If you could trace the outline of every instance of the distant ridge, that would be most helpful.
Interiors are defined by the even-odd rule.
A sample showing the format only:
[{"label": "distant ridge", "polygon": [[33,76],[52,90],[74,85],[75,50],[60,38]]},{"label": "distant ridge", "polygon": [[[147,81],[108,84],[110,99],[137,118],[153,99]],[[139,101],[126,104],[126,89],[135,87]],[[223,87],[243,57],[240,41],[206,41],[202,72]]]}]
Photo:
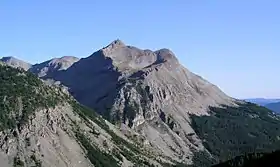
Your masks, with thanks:
[{"label": "distant ridge", "polygon": [[39,76],[39,77],[43,77],[47,75],[54,75],[57,71],[64,70],[68,69],[70,67],[76,62],[80,60],[79,58],[72,56],[64,56],[60,58],[54,58],[45,62],[33,65],[22,60],[18,59],[14,57],[3,57],[0,61],[12,67],[19,68],[21,68],[27,71],[29,71]]},{"label": "distant ridge", "polygon": [[10,66],[16,68],[21,68],[25,70],[29,70],[32,66],[32,65],[28,63],[14,57],[4,57],[0,59],[0,61],[1,61]]},{"label": "distant ridge", "polygon": [[277,113],[280,113],[280,102],[275,102],[273,103],[269,103],[265,105],[265,107]]},{"label": "distant ridge", "polygon": [[244,99],[245,101],[257,104],[263,106],[264,106],[270,103],[280,102],[280,98],[274,98],[276,99],[270,98],[272,99],[266,98],[268,99],[264,98],[247,98],[249,99]]}]

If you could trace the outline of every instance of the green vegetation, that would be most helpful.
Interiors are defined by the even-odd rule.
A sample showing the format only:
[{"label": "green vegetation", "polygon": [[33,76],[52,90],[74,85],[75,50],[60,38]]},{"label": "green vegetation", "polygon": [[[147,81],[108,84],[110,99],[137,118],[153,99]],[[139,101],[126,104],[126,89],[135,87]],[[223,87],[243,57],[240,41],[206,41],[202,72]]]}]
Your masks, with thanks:
[{"label": "green vegetation", "polygon": [[190,166],[192,167],[209,167],[217,163],[217,162],[213,157],[212,158],[210,154],[205,151],[200,151],[198,152],[194,152],[194,155],[192,161],[193,161],[193,165]]},{"label": "green vegetation", "polygon": [[[243,103],[238,107],[234,107],[224,106],[221,108],[210,107],[210,111],[212,112],[211,116],[191,116],[192,120],[192,124],[196,132],[203,141],[205,146],[215,158],[217,163],[228,160],[234,157],[248,153],[266,152],[270,152],[280,147],[280,122],[278,117],[274,115],[271,111],[263,107],[260,107],[254,104],[250,103]],[[210,160],[204,159],[205,163]]]},{"label": "green vegetation", "polygon": [[212,167],[268,167],[279,166],[280,161],[279,156],[280,158],[280,151],[274,151],[276,152],[268,153],[259,153],[249,154],[241,156],[239,156],[233,159],[219,164]]},{"label": "green vegetation", "polygon": [[151,93],[150,92],[150,87],[148,86],[147,85],[144,89],[141,85],[143,84],[141,83],[139,83],[135,85],[136,91],[140,94],[142,98],[141,99],[141,104],[142,108],[145,108],[149,101],[153,101],[153,97]]},{"label": "green vegetation", "polygon": [[86,136],[78,131],[76,133],[77,140],[78,139],[83,146],[87,151],[87,156],[91,162],[91,163],[97,167],[118,167],[120,166],[117,161],[113,158],[113,156],[101,151],[97,148],[93,147],[89,141],[86,137],[84,137]]},{"label": "green vegetation", "polygon": [[94,111],[87,107],[76,102],[77,101],[72,100],[71,103],[72,107],[74,111],[75,112],[85,121],[88,123],[89,119],[96,123],[98,125],[103,129],[107,131],[109,131],[110,130],[108,125],[106,124],[105,120],[100,117],[100,115],[99,115]]},{"label": "green vegetation", "polygon": [[35,154],[33,154],[33,156],[32,154],[30,158],[34,161],[35,165],[35,166],[32,167],[42,167],[42,162],[36,158]]},{"label": "green vegetation", "polygon": [[[90,119],[103,129],[111,136],[113,141],[120,149],[121,150],[116,151],[116,150],[113,152],[111,156],[114,155],[117,159],[122,160],[121,155],[125,157],[130,161],[135,163],[136,164],[142,164],[147,163],[144,159],[142,155],[146,154],[139,148],[133,144],[125,140],[114,133],[109,127],[106,123],[104,119],[103,119],[93,111],[92,110],[73,101],[72,106],[75,112],[79,114],[81,118],[82,118],[86,121],[84,122],[90,121],[87,119]],[[93,146],[88,146],[89,142],[86,142],[86,138],[84,138],[80,133],[79,140],[81,140],[82,139],[84,144],[83,144],[86,149],[90,148]],[[103,161],[102,155],[94,158],[101,158],[100,160],[98,159],[96,160]],[[108,156],[109,154],[105,155]]]},{"label": "green vegetation", "polygon": [[11,67],[5,66],[0,65],[0,126],[0,130],[14,128],[17,126],[19,127],[27,121],[29,116],[33,114],[38,108],[48,108],[53,107],[60,102],[63,98],[56,90],[48,86],[46,86],[34,75],[28,72],[26,72],[20,69],[16,69]]},{"label": "green vegetation", "polygon": [[13,167],[24,167],[24,163],[21,159],[20,161],[20,158],[16,156],[17,157],[14,157]]},{"label": "green vegetation", "polygon": [[127,98],[123,113],[123,123],[125,123],[125,122],[128,118],[129,122],[128,126],[131,128],[133,125],[133,121],[136,116],[137,112],[137,111],[139,107],[136,102],[135,104],[134,102],[134,105],[130,104],[128,104],[128,100]]}]

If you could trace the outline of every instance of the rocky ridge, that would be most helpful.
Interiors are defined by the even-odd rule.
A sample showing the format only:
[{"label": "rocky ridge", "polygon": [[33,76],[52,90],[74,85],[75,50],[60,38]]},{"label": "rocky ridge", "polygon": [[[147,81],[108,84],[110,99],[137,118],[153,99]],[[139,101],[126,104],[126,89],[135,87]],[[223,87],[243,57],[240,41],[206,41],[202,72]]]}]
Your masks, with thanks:
[{"label": "rocky ridge", "polygon": [[4,57],[0,59],[0,61],[12,67],[17,68],[21,68],[25,70],[29,70],[30,69],[32,65],[16,58],[14,57]]},{"label": "rocky ridge", "polygon": [[54,58],[45,62],[32,65],[32,64],[25,62],[14,57],[3,57],[0,61],[12,67],[17,68],[21,68],[27,71],[29,71],[39,76],[39,77],[43,77],[47,75],[52,75],[52,74],[62,70],[65,70],[72,66],[75,62],[79,61],[79,58],[71,56],[64,56],[60,58]]},{"label": "rocky ridge", "polygon": [[36,74],[40,77],[43,77],[47,75],[53,75],[53,73],[63,70],[65,70],[72,66],[75,62],[79,61],[79,58],[78,58],[71,56],[66,56],[59,58],[55,58],[45,62],[33,65],[31,69],[29,71]]}]

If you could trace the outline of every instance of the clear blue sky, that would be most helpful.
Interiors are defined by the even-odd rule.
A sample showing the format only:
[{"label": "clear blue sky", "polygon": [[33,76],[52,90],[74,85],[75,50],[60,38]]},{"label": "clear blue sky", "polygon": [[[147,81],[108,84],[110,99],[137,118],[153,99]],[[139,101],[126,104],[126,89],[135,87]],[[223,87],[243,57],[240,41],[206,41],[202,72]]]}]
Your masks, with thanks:
[{"label": "clear blue sky", "polygon": [[127,44],[149,49],[170,48],[187,68],[217,85],[228,94],[237,98],[258,97],[280,97],[280,19],[280,1],[275,0],[171,0],[153,1],[149,0],[135,1],[128,1],[66,0],[49,0],[45,1],[31,0],[5,0],[0,2],[0,56],[13,56],[34,63],[52,58],[68,55],[80,57],[85,57],[118,37]]}]

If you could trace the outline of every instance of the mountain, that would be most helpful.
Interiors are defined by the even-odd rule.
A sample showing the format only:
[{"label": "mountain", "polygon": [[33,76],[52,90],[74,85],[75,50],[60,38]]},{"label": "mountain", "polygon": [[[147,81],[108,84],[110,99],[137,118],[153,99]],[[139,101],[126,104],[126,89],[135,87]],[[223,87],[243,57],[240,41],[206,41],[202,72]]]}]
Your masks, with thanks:
[{"label": "mountain", "polygon": [[143,136],[143,140],[154,150],[158,150],[162,155],[169,158],[173,161],[200,166],[207,166],[233,158],[244,153],[259,151],[272,151],[279,147],[280,125],[279,118],[266,108],[229,97],[218,88],[201,77],[191,72],[180,64],[174,53],[168,49],[162,49],[155,51],[140,49],[136,47],[125,45],[121,40],[116,40],[107,46],[95,52],[87,58],[83,58],[64,71],[60,71],[51,76],[44,77],[59,81],[68,88],[71,94],[82,104],[96,110],[99,114],[124,131],[129,129]]},{"label": "mountain", "polygon": [[50,59],[52,60],[45,61],[45,62],[33,65],[29,63],[23,61],[13,57],[3,57],[0,61],[12,67],[17,68],[21,68],[27,71],[29,71],[37,75],[42,78],[47,75],[49,75],[50,76],[59,71],[68,69],[70,67],[76,62],[79,61],[79,58],[71,56],[63,56],[65,57]]},{"label": "mountain", "polygon": [[[29,99],[46,99],[53,106],[48,106],[46,102],[32,103],[31,107],[41,105],[54,113],[52,108],[64,104],[71,107],[57,109],[58,115],[50,117],[43,114],[39,114],[42,118],[30,122],[52,128],[49,124],[39,121],[52,118],[50,122],[55,122],[57,127],[68,134],[74,143],[78,143],[77,149],[88,156],[80,162],[87,162],[92,163],[96,166],[117,166],[115,161],[121,161],[122,166],[153,166],[179,166],[206,167],[226,161],[238,156],[250,153],[271,152],[280,148],[280,118],[270,110],[255,104],[232,98],[225,94],[216,86],[182,66],[172,51],[168,49],[160,49],[156,51],[140,49],[136,47],[127,45],[119,40],[115,40],[107,46],[95,52],[88,57],[75,61],[61,70],[48,61],[36,66],[39,68],[30,67],[29,71],[34,73],[45,81],[33,86],[44,85],[52,90],[42,91],[32,87],[28,89]],[[66,148],[53,156],[49,153],[40,159],[45,162],[57,162],[57,158],[62,156],[69,167],[74,160],[67,160],[72,158],[68,143],[63,141],[63,137],[55,133],[46,131],[56,138],[57,143],[62,143]],[[20,85],[21,82],[16,84],[10,83],[6,85],[15,86],[22,90],[26,84]],[[59,92],[50,97],[43,93],[51,93],[53,89]],[[68,91],[82,106],[72,99],[67,93]],[[56,144],[43,147],[53,149]],[[30,72],[15,76],[30,75]],[[43,91],[42,98],[37,94]],[[47,67],[55,70],[44,70]],[[4,87],[3,91],[11,90]],[[8,111],[15,111],[11,107]],[[43,131],[39,127],[36,131]],[[6,91],[7,95],[12,94]],[[37,83],[33,81],[29,84]],[[102,143],[106,139],[106,144]],[[12,79],[13,82],[18,80]]]},{"label": "mountain", "polygon": [[252,98],[250,99],[244,99],[245,101],[257,104],[263,106],[264,106],[270,103],[280,102],[280,99],[272,99],[258,98]]},{"label": "mountain", "polygon": [[265,105],[265,107],[277,113],[280,113],[280,102],[273,102],[275,103],[270,103]]},{"label": "mountain", "polygon": [[[127,130],[126,136],[111,124],[99,116],[93,111],[79,104],[65,91],[59,87],[47,86],[34,75],[22,69],[16,69],[6,65],[0,65],[0,144],[0,160],[1,166],[6,167],[12,166],[17,167],[31,166],[36,167],[67,167],[87,167],[91,166],[100,167],[109,166],[107,167],[134,166],[140,164],[140,166],[160,166],[164,163],[173,163],[160,155],[155,151],[150,149],[142,143],[138,144],[137,139],[141,139],[139,135]],[[127,136],[134,136],[134,140],[130,140]]]},{"label": "mountain", "polygon": [[192,127],[190,116],[191,114],[204,115],[208,114],[208,106],[218,106],[222,104],[231,106],[235,106],[235,99],[231,98],[226,95],[217,87],[191,72],[182,66],[172,52],[167,49],[162,49],[154,52],[149,50],[144,50],[131,46],[127,46],[118,39],[107,46],[94,53],[90,56],[82,59],[74,64],[66,70],[57,73],[50,78],[59,81],[68,88],[72,95],[81,103],[95,110],[109,121],[123,128],[129,128],[144,136],[147,143],[151,144],[153,149],[161,151],[162,154],[176,161],[183,161],[184,163],[191,164],[194,153],[205,150],[205,148]]},{"label": "mountain", "polygon": [[4,57],[0,59],[0,61],[4,62],[6,64],[12,67],[18,68],[22,68],[22,69],[26,70],[30,69],[32,65],[16,58],[12,57]]},{"label": "mountain", "polygon": [[79,58],[78,58],[71,56],[66,56],[59,58],[55,58],[42,63],[36,64],[32,66],[29,71],[36,74],[40,77],[43,77],[47,75],[53,75],[53,73],[54,73],[61,70],[65,70],[72,66],[75,62],[79,61]]}]

